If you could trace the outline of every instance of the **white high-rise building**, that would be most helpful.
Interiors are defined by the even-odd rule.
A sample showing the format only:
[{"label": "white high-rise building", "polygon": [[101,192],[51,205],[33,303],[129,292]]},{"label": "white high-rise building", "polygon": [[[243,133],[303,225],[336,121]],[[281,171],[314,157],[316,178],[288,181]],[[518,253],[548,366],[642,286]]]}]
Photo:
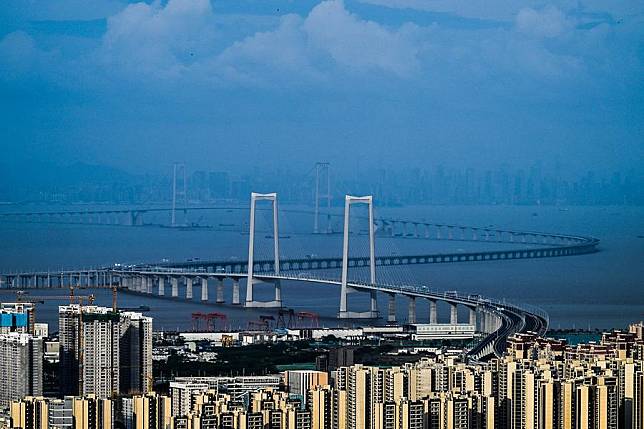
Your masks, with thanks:
[{"label": "white high-rise building", "polygon": [[7,408],[12,400],[19,400],[26,396],[33,396],[42,395],[43,381],[42,367],[43,355],[43,339],[24,333],[12,332],[0,334],[0,409]]}]

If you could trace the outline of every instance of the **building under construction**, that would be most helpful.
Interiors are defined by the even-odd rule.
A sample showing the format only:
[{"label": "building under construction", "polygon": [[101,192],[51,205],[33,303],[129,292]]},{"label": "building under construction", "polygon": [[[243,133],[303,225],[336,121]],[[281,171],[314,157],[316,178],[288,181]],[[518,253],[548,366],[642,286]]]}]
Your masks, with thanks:
[{"label": "building under construction", "polygon": [[152,375],[152,319],[136,312],[122,312],[109,308],[91,305],[72,304],[59,307],[60,375],[62,395],[82,395],[93,394],[100,398],[105,398],[124,393],[147,392],[151,389],[150,382]]}]

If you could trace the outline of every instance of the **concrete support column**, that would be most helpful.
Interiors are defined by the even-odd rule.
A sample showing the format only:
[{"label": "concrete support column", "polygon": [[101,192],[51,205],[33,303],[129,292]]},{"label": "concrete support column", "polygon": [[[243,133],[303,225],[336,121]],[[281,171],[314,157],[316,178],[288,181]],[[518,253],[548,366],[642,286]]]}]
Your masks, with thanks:
[{"label": "concrete support column", "polygon": [[396,295],[394,294],[388,294],[388,313],[387,322],[391,323],[395,323],[396,321]]},{"label": "concrete support column", "polygon": [[178,297],[178,291],[179,287],[178,282],[179,284],[179,279],[176,277],[172,277],[171,280],[172,290],[171,294],[174,298]]},{"label": "concrete support column", "polygon": [[145,277],[146,285],[146,293],[151,294],[152,294],[153,290],[153,278],[149,276],[147,276]]},{"label": "concrete support column", "polygon": [[437,324],[437,304],[436,300],[430,299],[429,302],[429,323],[432,324]]},{"label": "concrete support column", "polygon": [[217,280],[216,295],[216,303],[223,303],[225,302],[224,297],[224,279],[222,278],[218,278]]},{"label": "concrete support column", "polygon": [[469,311],[469,324],[474,326],[476,330],[477,317],[476,312],[476,307],[468,307]]},{"label": "concrete support column", "polygon": [[201,301],[208,301],[208,278],[204,276],[201,280]]},{"label": "concrete support column", "polygon": [[159,277],[158,280],[158,295],[160,296],[164,296],[165,294],[165,278],[163,277]]},{"label": "concrete support column", "polygon": [[274,281],[275,295],[275,300],[276,302],[281,304],[282,301],[281,296],[281,282],[279,279]]},{"label": "concrete support column", "polygon": [[458,323],[458,311],[457,304],[453,303],[450,303],[450,324],[454,325]]},{"label": "concrete support column", "polygon": [[240,292],[239,279],[235,278],[233,281],[232,302],[233,305],[240,305]]},{"label": "concrete support column", "polygon": [[372,317],[377,317],[378,310],[377,301],[377,292],[375,291],[371,291],[370,296],[370,310],[372,314]]},{"label": "concrete support column", "polygon": [[408,309],[408,323],[412,324],[416,323],[416,298],[413,296],[409,296]]},{"label": "concrete support column", "polygon": [[193,298],[193,278],[191,277],[186,277],[186,299],[188,300],[192,300]]}]

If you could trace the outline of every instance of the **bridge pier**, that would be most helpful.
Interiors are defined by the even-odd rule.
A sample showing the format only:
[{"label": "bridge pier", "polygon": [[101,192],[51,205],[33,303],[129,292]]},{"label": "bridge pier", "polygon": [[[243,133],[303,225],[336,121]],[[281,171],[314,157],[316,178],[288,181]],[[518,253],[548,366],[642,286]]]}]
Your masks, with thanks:
[{"label": "bridge pier", "polygon": [[430,298],[429,303],[429,323],[432,324],[437,324],[437,304],[436,300]]},{"label": "bridge pier", "polygon": [[278,278],[273,282],[274,286],[275,298],[275,302],[280,303],[280,308],[281,306],[282,301],[281,294],[281,282]]},{"label": "bridge pier", "polygon": [[217,280],[216,295],[216,303],[223,303],[225,302],[224,297],[224,279],[222,278],[218,278]]},{"label": "bridge pier", "polygon": [[235,278],[233,280],[232,302],[233,305],[240,305],[240,292],[239,279]]},{"label": "bridge pier", "polygon": [[396,295],[392,293],[391,293],[389,294],[388,295],[388,313],[387,322],[390,323],[395,323],[396,321]]},{"label": "bridge pier", "polygon": [[171,296],[174,298],[178,297],[178,291],[179,287],[178,282],[179,284],[179,279],[176,277],[172,277],[171,280],[172,289],[171,292]]},{"label": "bridge pier", "polygon": [[409,301],[408,304],[408,323],[411,324],[415,324],[416,322],[416,297],[414,296],[408,296]]},{"label": "bridge pier", "polygon": [[148,276],[145,277],[146,287],[146,293],[151,294],[152,294],[153,290],[153,281],[152,277]]},{"label": "bridge pier", "polygon": [[476,330],[477,318],[477,308],[475,307],[468,307],[469,313],[469,324],[474,326]]},{"label": "bridge pier", "polygon": [[188,300],[192,300],[193,298],[193,278],[191,277],[186,277],[186,299]]},{"label": "bridge pier", "polygon": [[454,325],[458,324],[458,309],[457,304],[453,303],[449,303],[450,307],[450,324]]},{"label": "bridge pier", "polygon": [[158,277],[158,295],[160,296],[164,296],[165,294],[165,279],[162,275],[161,277]]},{"label": "bridge pier", "polygon": [[201,301],[208,301],[209,296],[208,291],[208,278],[206,277],[202,277],[201,282]]}]

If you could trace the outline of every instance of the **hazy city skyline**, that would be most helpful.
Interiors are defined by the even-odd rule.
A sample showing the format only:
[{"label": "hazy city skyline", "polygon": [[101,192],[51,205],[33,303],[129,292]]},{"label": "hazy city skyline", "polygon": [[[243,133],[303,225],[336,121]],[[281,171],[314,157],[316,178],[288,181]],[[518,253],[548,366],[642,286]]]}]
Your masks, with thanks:
[{"label": "hazy city skyline", "polygon": [[[471,168],[450,168],[440,165],[432,168],[392,169],[366,167],[362,170],[337,171],[330,165],[330,178],[332,205],[342,205],[342,194],[354,192],[374,195],[380,205],[415,204],[484,204],[537,205],[638,205],[644,204],[643,181],[635,172],[588,171],[578,175],[563,171],[558,165],[550,166],[538,161],[527,169],[512,168],[506,165],[482,170]],[[7,179],[0,188],[0,201],[19,203],[144,203],[163,202],[171,199],[172,171],[156,174],[131,174],[122,170],[102,166],[77,163],[66,167],[51,167],[39,170],[41,177],[32,179],[28,171],[4,171]],[[194,170],[183,164],[177,164],[185,169],[186,203],[211,203],[224,200],[234,200],[245,204],[251,190],[279,191],[284,202],[310,204],[313,196],[315,172],[309,165],[270,169],[257,169],[245,172],[237,170]],[[178,186],[183,187],[183,172],[179,169]]]}]

